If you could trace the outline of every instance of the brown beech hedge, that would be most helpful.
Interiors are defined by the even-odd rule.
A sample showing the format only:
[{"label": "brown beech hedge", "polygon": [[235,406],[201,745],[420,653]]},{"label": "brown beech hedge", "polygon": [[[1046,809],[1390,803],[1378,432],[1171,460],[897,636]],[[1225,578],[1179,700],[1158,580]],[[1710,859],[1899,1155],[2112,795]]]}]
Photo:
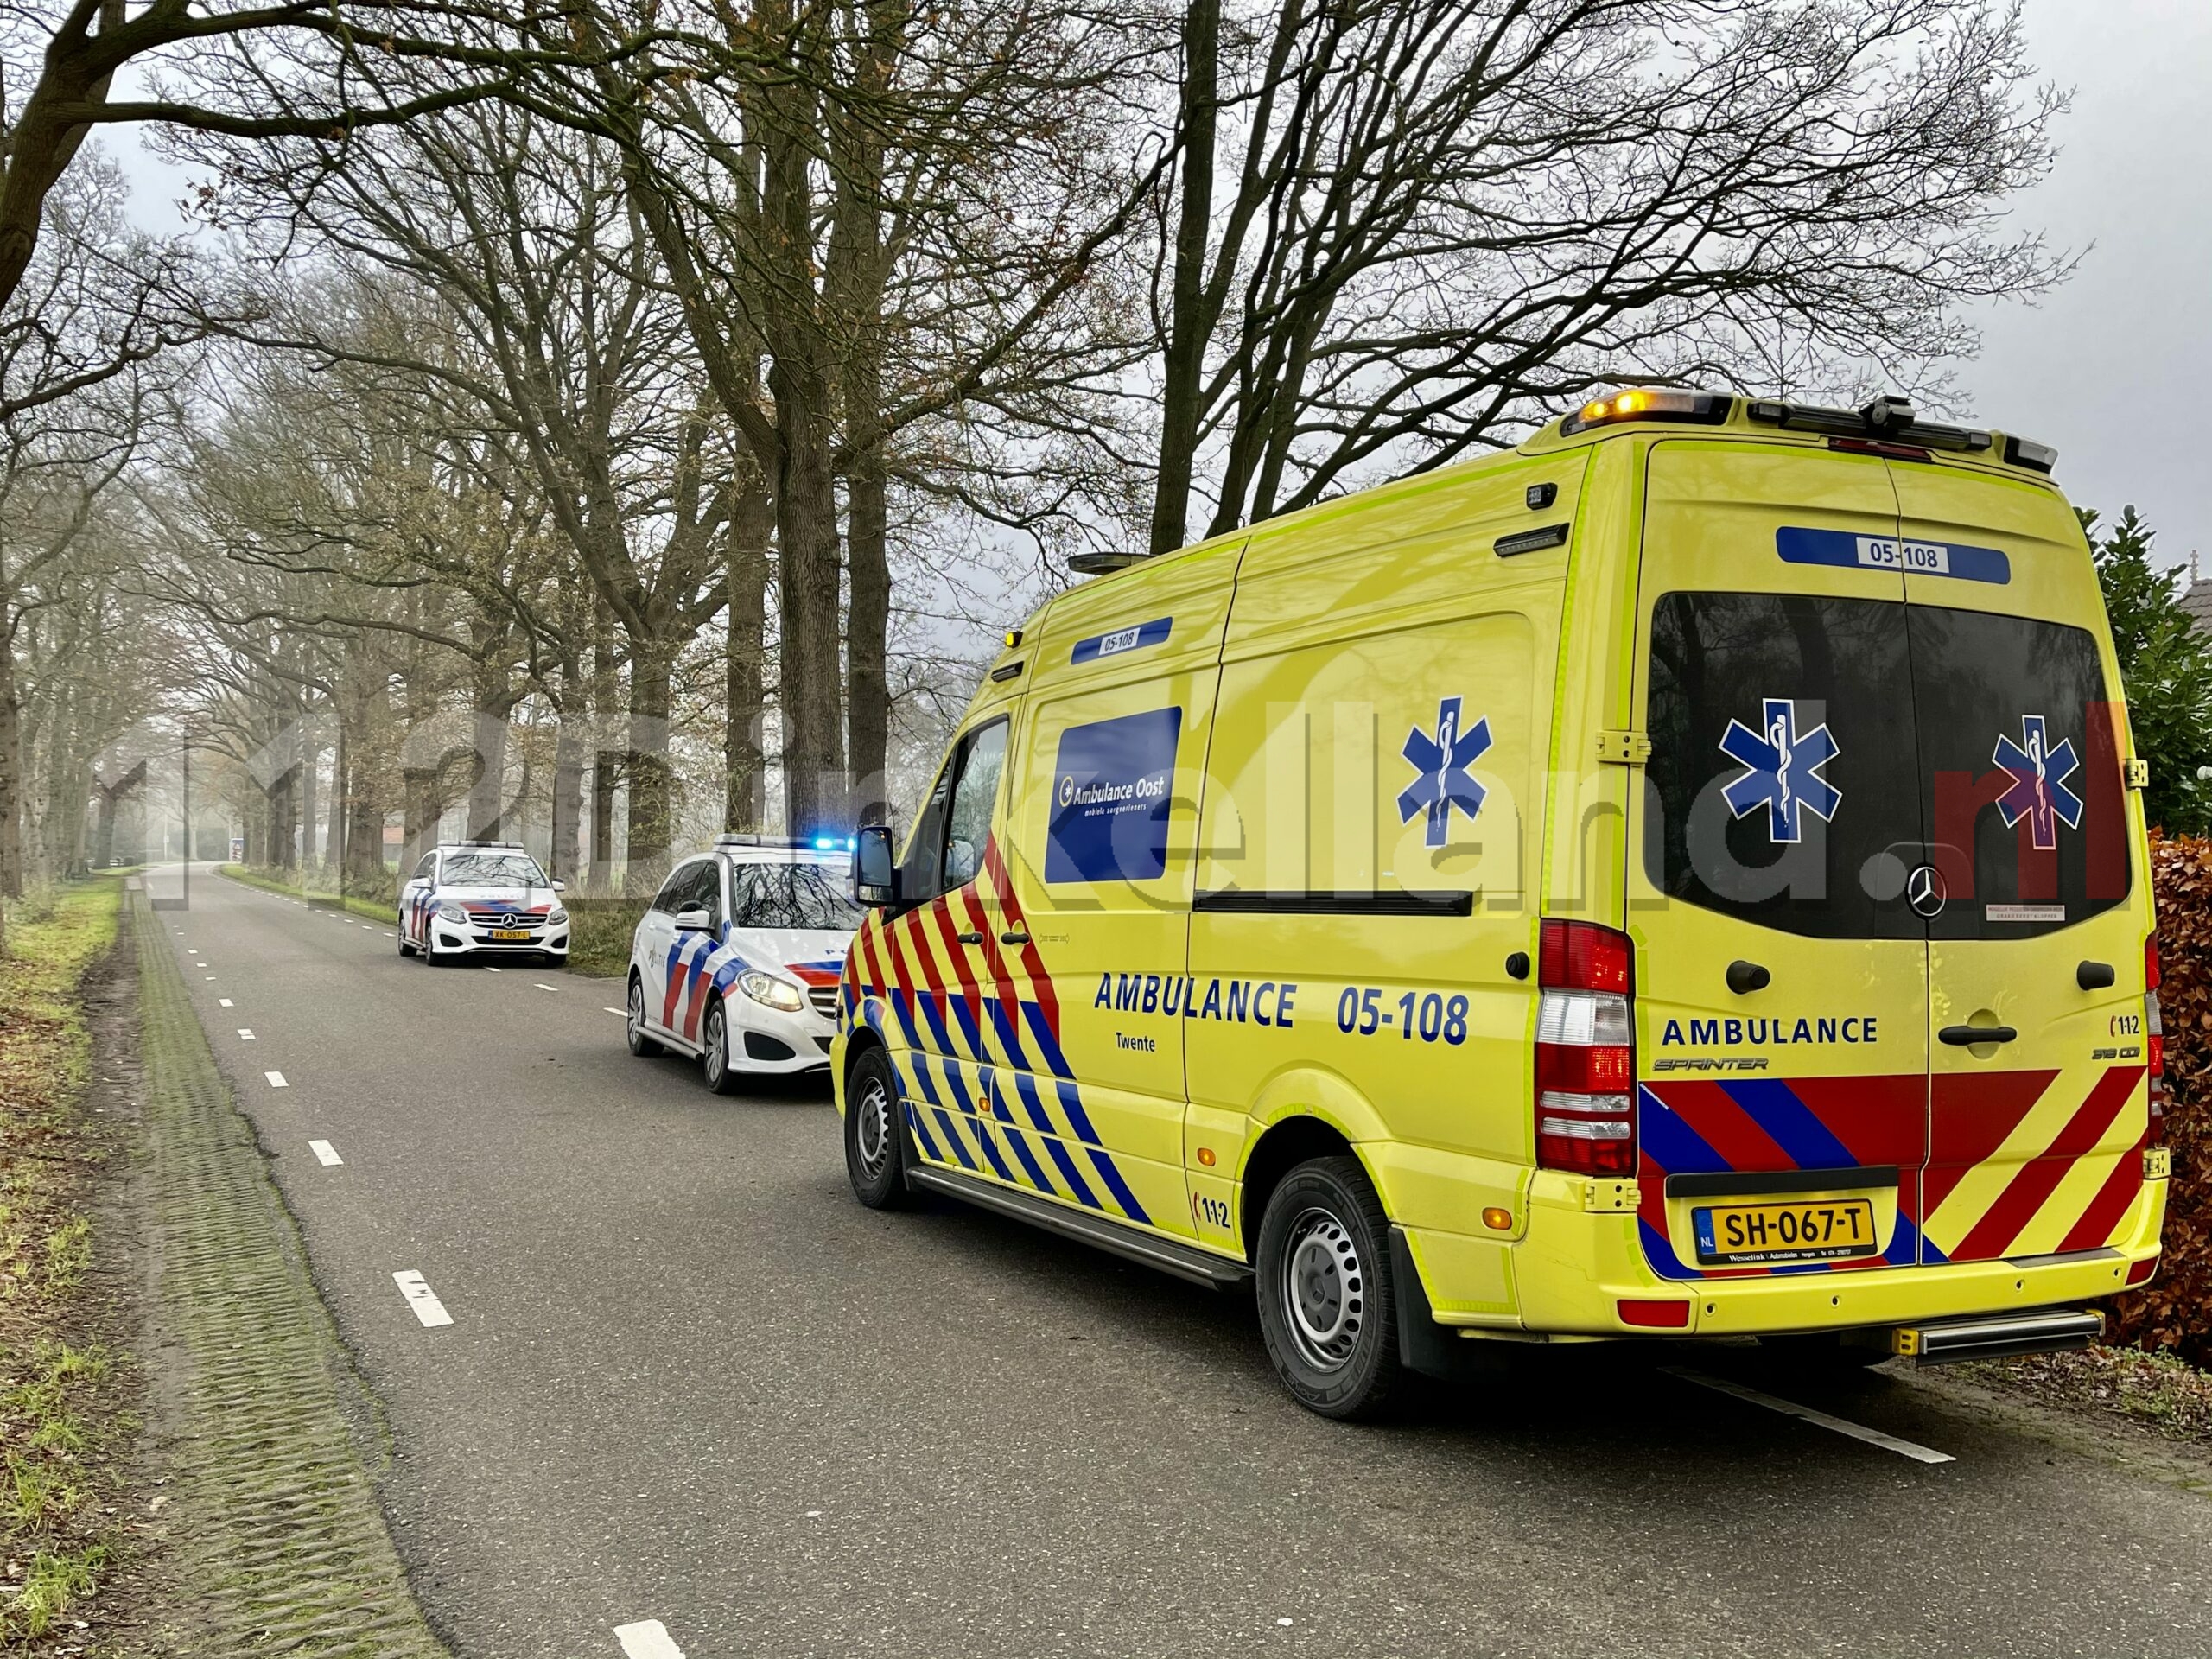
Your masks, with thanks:
[{"label": "brown beech hedge", "polygon": [[2167,1139],[2174,1157],[2162,1264],[2151,1285],[2114,1300],[2109,1338],[2151,1348],[2171,1349],[2200,1366],[2212,1367],[2212,839],[2164,836],[2152,842],[2153,882],[2162,975],[2161,1001],[2166,1074],[2171,1096]]}]

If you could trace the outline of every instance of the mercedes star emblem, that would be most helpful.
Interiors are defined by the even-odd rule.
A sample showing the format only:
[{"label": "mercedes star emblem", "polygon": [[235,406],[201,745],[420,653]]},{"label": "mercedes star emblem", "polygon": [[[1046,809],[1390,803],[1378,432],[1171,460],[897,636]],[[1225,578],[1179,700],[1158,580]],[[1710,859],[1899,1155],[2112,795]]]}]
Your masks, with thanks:
[{"label": "mercedes star emblem", "polygon": [[1946,901],[1947,892],[1940,874],[1933,865],[1923,864],[1912,871],[1906,880],[1906,895],[1910,907],[1923,918],[1932,918],[1941,912]]}]

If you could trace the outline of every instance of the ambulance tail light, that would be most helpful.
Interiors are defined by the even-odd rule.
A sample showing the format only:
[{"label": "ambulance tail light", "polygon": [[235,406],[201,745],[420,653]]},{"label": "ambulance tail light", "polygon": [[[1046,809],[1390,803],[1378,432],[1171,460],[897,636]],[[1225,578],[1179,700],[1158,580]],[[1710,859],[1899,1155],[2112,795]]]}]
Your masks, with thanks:
[{"label": "ambulance tail light", "polygon": [[1535,1110],[1537,1163],[1541,1167],[1582,1174],[1630,1175],[1636,1167],[1632,1021],[1632,944],[1626,935],[1592,924],[1547,919],[1541,924],[1539,971],[1540,996],[1535,1055]]},{"label": "ambulance tail light", "polygon": [[2155,937],[2146,938],[2145,949],[2145,1028],[2148,1083],[2149,1145],[2164,1145],[2169,1099],[2164,1065],[2162,1021],[2158,994],[2160,971]]}]

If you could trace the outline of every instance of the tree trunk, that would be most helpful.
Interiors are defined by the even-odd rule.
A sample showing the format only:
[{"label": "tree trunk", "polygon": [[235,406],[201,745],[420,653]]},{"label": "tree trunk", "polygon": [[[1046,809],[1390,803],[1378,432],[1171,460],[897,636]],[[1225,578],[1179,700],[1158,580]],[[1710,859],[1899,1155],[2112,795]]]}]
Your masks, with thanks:
[{"label": "tree trunk", "polygon": [[480,660],[474,677],[474,697],[472,708],[472,735],[475,768],[467,802],[467,839],[499,840],[502,832],[505,777],[509,735],[508,717],[515,701],[509,689],[505,670],[498,664]]},{"label": "tree trunk", "polygon": [[[798,836],[847,829],[837,604],[840,575],[835,494],[829,458],[828,421],[801,413],[802,395],[787,384],[774,391],[780,418],[788,409],[784,478],[777,498],[780,592],[779,698],[783,711],[784,770],[787,831]],[[778,372],[770,375],[772,388],[791,378]]]},{"label": "tree trunk", "polygon": [[768,568],[767,543],[774,515],[765,490],[757,484],[741,493],[733,516],[726,563],[727,601],[724,827],[734,832],[756,831],[761,828],[765,758],[761,745],[765,693],[766,603]]},{"label": "tree trunk", "polygon": [[319,744],[312,735],[306,735],[307,728],[302,721],[302,739],[300,747],[301,759],[297,779],[298,816],[300,826],[300,862],[303,870],[312,869],[318,862],[317,845]]},{"label": "tree trunk", "polygon": [[622,756],[612,744],[618,707],[615,652],[610,618],[604,602],[595,603],[591,702],[592,724],[595,744],[593,763],[590,892],[609,895],[613,893],[614,804]]},{"label": "tree trunk", "polygon": [[22,768],[21,704],[10,639],[0,639],[0,897],[20,899],[23,889],[23,855],[22,825],[23,772]]},{"label": "tree trunk", "polygon": [[1204,279],[1210,238],[1215,162],[1220,0],[1189,0],[1184,28],[1185,69],[1180,111],[1179,212],[1173,264],[1169,336],[1163,359],[1162,422],[1149,548],[1154,556],[1173,551],[1184,544],[1200,419],[1203,371],[1211,330],[1204,313]]},{"label": "tree trunk", "polygon": [[631,642],[631,681],[629,741],[624,757],[629,793],[623,892],[632,897],[653,895],[667,872],[674,824],[674,782],[669,760],[670,718],[671,705],[672,652],[665,640],[633,639]]}]

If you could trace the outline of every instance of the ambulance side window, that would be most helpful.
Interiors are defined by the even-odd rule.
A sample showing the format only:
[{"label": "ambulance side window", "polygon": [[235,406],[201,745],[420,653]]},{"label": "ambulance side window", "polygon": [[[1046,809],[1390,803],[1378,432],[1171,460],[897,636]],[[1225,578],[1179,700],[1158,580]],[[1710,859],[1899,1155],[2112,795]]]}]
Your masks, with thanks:
[{"label": "ambulance side window", "polygon": [[958,741],[918,825],[902,886],[910,899],[925,900],[971,881],[980,869],[1004,764],[1008,722],[1002,715],[968,733]]}]

